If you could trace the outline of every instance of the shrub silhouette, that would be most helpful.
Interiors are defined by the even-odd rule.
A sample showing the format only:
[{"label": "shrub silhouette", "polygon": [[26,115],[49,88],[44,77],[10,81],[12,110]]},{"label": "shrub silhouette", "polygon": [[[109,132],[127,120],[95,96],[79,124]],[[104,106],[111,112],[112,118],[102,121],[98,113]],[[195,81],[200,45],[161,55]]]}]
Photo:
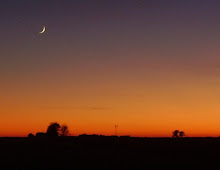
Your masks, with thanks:
[{"label": "shrub silhouette", "polygon": [[33,138],[35,136],[31,133],[29,133],[28,136],[28,138]]},{"label": "shrub silhouette", "polygon": [[68,126],[64,124],[64,126],[63,124],[60,128],[60,136],[67,136],[69,133]]},{"label": "shrub silhouette", "polygon": [[53,122],[48,126],[46,134],[49,136],[58,136],[58,132],[60,128],[60,126],[57,122]]}]

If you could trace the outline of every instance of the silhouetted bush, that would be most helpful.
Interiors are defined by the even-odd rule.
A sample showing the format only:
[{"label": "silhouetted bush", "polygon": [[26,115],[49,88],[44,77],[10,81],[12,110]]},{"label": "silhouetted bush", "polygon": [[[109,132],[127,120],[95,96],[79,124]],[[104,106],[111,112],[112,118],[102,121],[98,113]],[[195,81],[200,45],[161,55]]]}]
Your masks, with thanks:
[{"label": "silhouetted bush", "polygon": [[38,137],[45,137],[46,135],[46,133],[41,132],[37,132],[35,136]]},{"label": "silhouetted bush", "polygon": [[28,138],[33,138],[35,136],[31,133],[29,133],[28,136]]}]

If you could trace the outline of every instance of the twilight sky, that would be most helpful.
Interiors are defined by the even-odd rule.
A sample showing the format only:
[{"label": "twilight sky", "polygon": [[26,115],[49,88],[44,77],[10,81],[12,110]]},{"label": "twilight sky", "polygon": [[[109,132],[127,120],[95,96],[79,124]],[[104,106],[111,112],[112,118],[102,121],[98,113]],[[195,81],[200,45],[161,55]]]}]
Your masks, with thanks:
[{"label": "twilight sky", "polygon": [[[71,0],[8,0],[1,2],[0,8],[0,136],[26,136],[29,132],[35,133],[40,131],[45,132],[50,122],[66,123],[69,127],[72,135],[76,135],[84,133],[93,134],[113,135],[115,122],[118,126],[118,135],[144,136],[171,136],[172,131],[176,129],[185,131],[187,136],[220,136],[220,52],[219,48],[220,42],[220,2],[216,0],[186,0],[182,1],[176,0],[119,0]],[[47,31],[43,34],[38,34],[45,25]]]}]

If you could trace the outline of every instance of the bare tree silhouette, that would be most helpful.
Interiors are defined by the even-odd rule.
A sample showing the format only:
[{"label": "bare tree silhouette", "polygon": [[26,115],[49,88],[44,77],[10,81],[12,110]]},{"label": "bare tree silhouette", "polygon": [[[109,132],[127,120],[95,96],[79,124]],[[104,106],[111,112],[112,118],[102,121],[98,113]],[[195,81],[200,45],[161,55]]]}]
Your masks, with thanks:
[{"label": "bare tree silhouette", "polygon": [[63,136],[67,136],[69,133],[68,126],[64,124],[64,126],[63,124],[60,128],[60,135]]},{"label": "bare tree silhouette", "polygon": [[181,131],[180,130],[179,135],[182,139],[183,136],[185,136],[185,132],[183,131]]},{"label": "bare tree silhouette", "polygon": [[46,134],[49,136],[58,136],[58,132],[60,128],[60,125],[56,122],[52,122],[52,124],[51,122],[49,126],[48,126]]},{"label": "bare tree silhouette", "polygon": [[172,137],[174,138],[178,138],[179,136],[179,130],[174,130],[172,133]]}]

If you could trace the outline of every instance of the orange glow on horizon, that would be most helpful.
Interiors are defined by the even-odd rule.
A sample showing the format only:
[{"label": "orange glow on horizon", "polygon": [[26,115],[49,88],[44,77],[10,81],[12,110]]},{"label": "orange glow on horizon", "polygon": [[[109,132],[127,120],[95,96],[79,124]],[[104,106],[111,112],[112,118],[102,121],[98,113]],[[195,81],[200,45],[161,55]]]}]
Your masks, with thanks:
[{"label": "orange glow on horizon", "polygon": [[[42,84],[47,82],[40,82],[37,84],[27,84],[24,81],[20,87],[19,83],[14,90],[2,93],[0,112],[1,112],[0,129],[0,136],[27,136],[28,133],[45,132],[50,122],[57,122],[61,124],[66,123],[69,127],[71,135],[88,134],[114,135],[114,122],[118,123],[118,135],[125,135],[145,137],[170,137],[173,130],[177,129],[185,132],[187,136],[220,136],[219,120],[220,120],[219,114],[220,110],[219,105],[219,96],[216,92],[218,88],[218,83],[211,86],[202,79],[193,80],[193,77],[184,78],[184,76],[179,80],[175,82],[168,81],[172,79],[177,80],[176,75],[173,77],[161,78],[161,83],[154,82],[153,84],[137,83],[130,84],[119,80],[117,84],[107,84],[97,85],[96,82],[87,85],[83,83],[81,86],[75,85],[73,89],[70,82],[65,89],[58,90],[59,82],[55,87],[49,86],[51,88],[37,88],[37,86],[41,87]],[[185,82],[190,81],[190,84]]]}]

